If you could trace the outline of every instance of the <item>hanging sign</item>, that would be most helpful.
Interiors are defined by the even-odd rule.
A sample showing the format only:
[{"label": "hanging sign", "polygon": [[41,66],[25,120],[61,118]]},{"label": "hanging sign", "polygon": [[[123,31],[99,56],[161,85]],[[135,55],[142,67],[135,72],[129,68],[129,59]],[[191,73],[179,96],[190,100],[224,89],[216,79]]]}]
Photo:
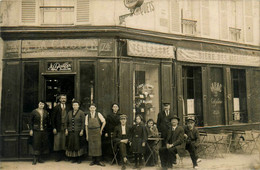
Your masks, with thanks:
[{"label": "hanging sign", "polygon": [[143,4],[144,0],[124,0],[124,3],[127,8],[132,9],[136,9],[134,8],[139,7]]},{"label": "hanging sign", "polygon": [[72,70],[72,66],[71,62],[49,62],[47,65],[47,71],[70,71]]},{"label": "hanging sign", "polygon": [[155,43],[143,42],[141,41],[127,40],[127,54],[130,56],[146,57],[157,58],[174,58],[174,47],[169,45],[164,45]]}]

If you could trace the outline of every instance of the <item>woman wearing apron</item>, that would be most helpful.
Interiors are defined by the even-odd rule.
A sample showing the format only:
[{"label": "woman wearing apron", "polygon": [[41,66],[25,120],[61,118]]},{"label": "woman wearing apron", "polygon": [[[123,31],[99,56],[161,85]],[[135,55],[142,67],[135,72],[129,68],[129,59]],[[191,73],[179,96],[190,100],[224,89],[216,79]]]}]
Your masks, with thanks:
[{"label": "woman wearing apron", "polygon": [[92,158],[92,163],[91,161],[90,166],[95,165],[105,166],[105,164],[100,161],[102,154],[101,138],[102,132],[105,126],[106,122],[104,118],[101,113],[97,112],[96,113],[96,108],[95,104],[91,104],[89,108],[90,112],[87,115],[85,120],[86,130],[86,139],[88,142],[88,146],[89,156],[93,157]]}]

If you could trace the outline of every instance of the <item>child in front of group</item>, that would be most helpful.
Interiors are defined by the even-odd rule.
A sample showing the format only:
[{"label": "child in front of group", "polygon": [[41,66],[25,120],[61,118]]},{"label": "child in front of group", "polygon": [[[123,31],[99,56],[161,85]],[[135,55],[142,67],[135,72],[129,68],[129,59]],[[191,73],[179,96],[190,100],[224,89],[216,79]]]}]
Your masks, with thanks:
[{"label": "child in front of group", "polygon": [[142,164],[142,158],[143,154],[145,151],[145,147],[147,139],[147,131],[145,125],[144,127],[143,119],[141,115],[137,115],[135,119],[135,124],[132,128],[131,143],[132,152],[134,153],[135,160],[135,164],[134,168],[140,168]]}]

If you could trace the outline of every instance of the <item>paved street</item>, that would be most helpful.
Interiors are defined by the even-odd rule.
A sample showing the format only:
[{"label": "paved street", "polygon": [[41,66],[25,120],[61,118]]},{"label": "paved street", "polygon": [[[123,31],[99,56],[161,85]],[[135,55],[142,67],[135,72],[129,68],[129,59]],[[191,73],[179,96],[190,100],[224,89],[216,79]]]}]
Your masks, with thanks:
[{"label": "paved street", "polygon": [[[247,154],[246,155],[238,154],[228,154],[224,155],[224,158],[202,159],[202,161],[199,165],[199,169],[204,170],[241,170],[260,170],[260,155],[257,153],[251,155]],[[73,164],[69,162],[61,162],[57,163],[53,161],[48,161],[43,164],[37,164],[36,166],[32,166],[31,161],[21,161],[17,162],[1,162],[1,169],[6,170],[39,170],[73,170],[103,170],[120,169],[120,166],[113,165],[112,167],[109,163],[106,163],[106,167],[94,166],[89,167],[89,161],[84,161],[80,164]],[[191,161],[189,157],[185,157],[182,163],[178,162],[179,163],[172,168],[174,169],[187,170],[192,169],[192,165]],[[153,169],[154,170],[161,169],[158,167],[144,167],[143,170]],[[127,169],[132,169],[132,167],[127,167]]]}]

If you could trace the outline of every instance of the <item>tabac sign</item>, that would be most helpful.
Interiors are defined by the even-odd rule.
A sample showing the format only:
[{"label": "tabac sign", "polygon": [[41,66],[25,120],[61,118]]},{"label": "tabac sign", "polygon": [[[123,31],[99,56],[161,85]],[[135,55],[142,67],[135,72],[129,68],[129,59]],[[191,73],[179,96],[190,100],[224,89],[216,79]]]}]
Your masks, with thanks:
[{"label": "tabac sign", "polygon": [[160,44],[154,43],[146,42],[131,40],[127,40],[127,54],[130,56],[146,57],[157,58],[175,58],[174,55],[174,48],[173,46]]}]

